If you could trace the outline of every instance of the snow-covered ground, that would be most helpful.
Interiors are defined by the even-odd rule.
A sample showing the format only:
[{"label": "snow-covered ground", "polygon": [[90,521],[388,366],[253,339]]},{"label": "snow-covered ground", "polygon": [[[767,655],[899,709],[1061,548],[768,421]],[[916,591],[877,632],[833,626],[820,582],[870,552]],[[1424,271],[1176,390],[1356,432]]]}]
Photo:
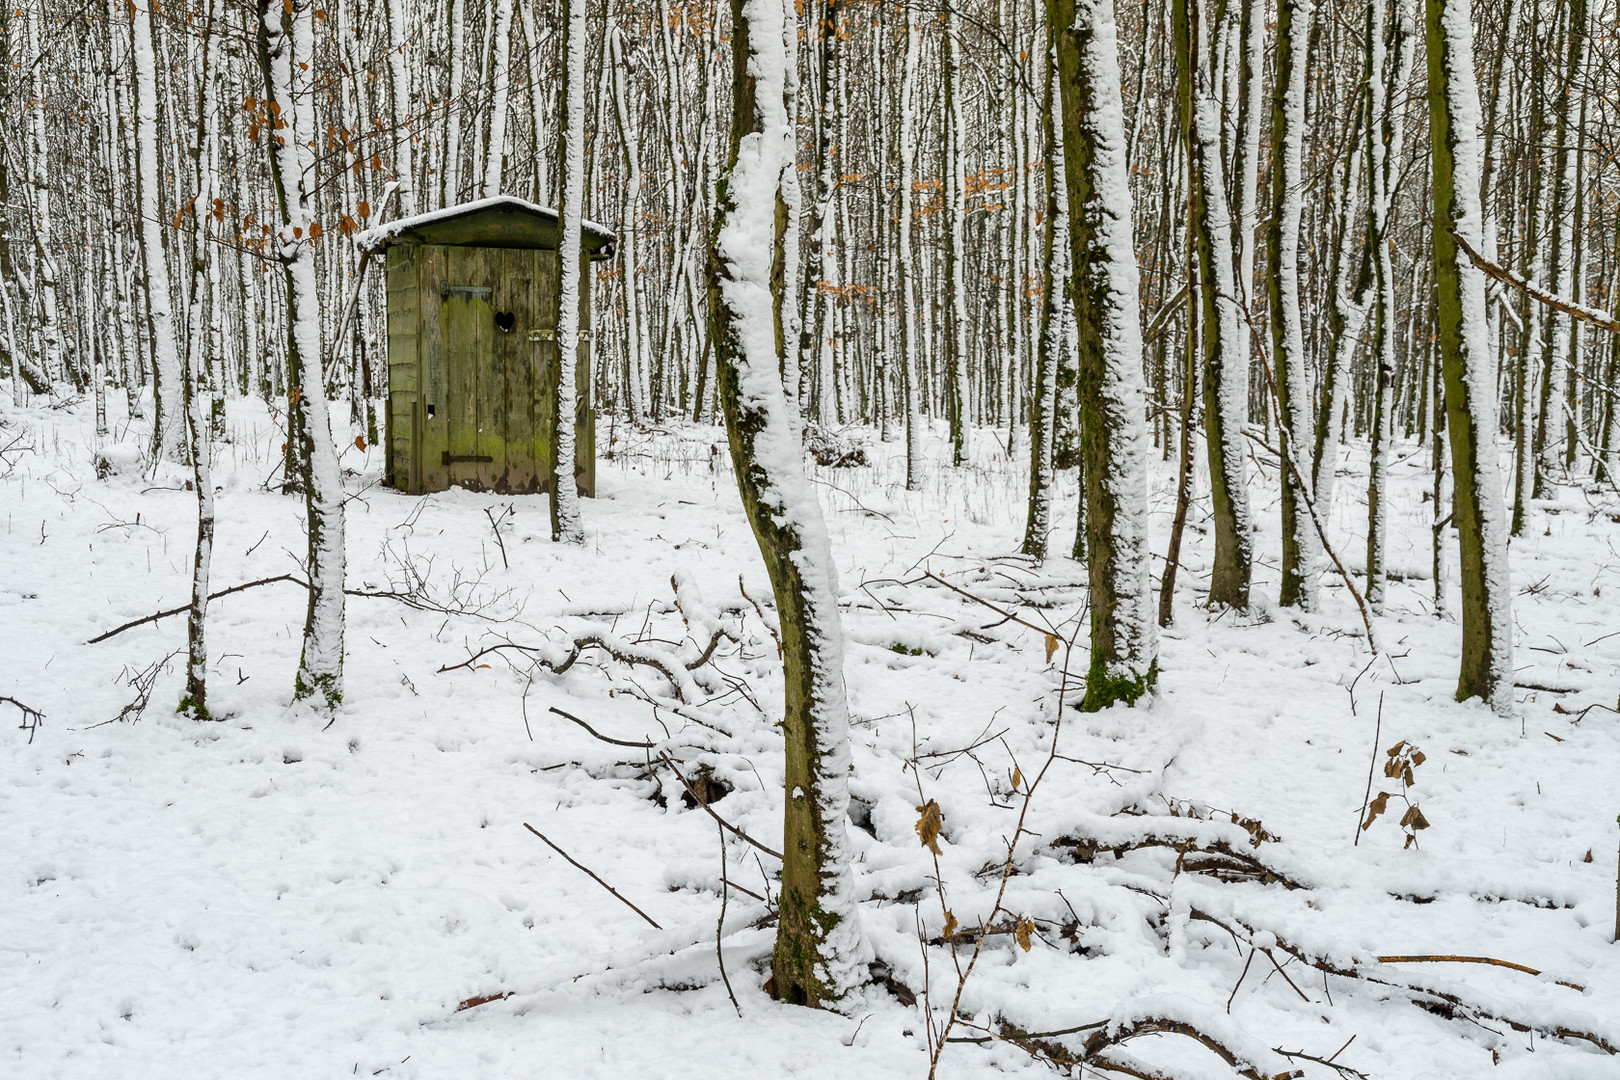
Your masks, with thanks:
[{"label": "snow-covered ground", "polygon": [[[1057,738],[1057,757],[1034,795],[997,928],[1032,920],[1027,952],[1012,933],[991,934],[961,996],[966,1038],[1009,1024],[1040,1033],[1148,1016],[1182,1020],[1278,1071],[1313,1077],[1620,1077],[1620,1061],[1572,1032],[1620,1044],[1620,945],[1614,945],[1620,732],[1620,687],[1620,500],[1569,486],[1512,548],[1518,683],[1513,720],[1453,701],[1460,628],[1432,606],[1424,454],[1409,444],[1394,469],[1391,597],[1375,659],[1345,589],[1328,579],[1323,613],[1207,613],[1197,604],[1210,551],[1200,503],[1151,706],[1091,716],[1057,708],[1065,649],[924,573],[1068,638],[1083,611],[1083,566],[1060,558],[1039,569],[1015,556],[1024,518],[1024,471],[981,432],[975,468],[934,468],[923,492],[905,492],[901,451],[866,434],[869,468],[818,469],[846,606],[855,761],[852,837],[865,934],[909,1005],[879,985],[841,1015],[780,1006],[766,997],[775,863],[686,801],[672,769],[732,786],[713,811],[768,847],[780,845],[779,675],[768,586],[717,429],[608,430],[583,548],[550,544],[545,501],[456,491],[415,499],[379,487],[380,451],[347,449],[349,588],[349,606],[346,705],[330,728],[287,714],[306,597],[281,581],[215,600],[209,626],[215,725],[177,718],[185,619],[173,616],[88,645],[102,631],[187,601],[195,503],[179,467],[97,476],[91,408],[0,411],[0,692],[44,712],[35,731],[0,702],[0,1077],[922,1077],[928,1072],[925,1003],[939,1024],[957,988],[957,967],[939,938],[946,911],[968,929],[990,910],[1023,795]],[[266,491],[282,436],[263,406],[233,401],[227,442],[217,448],[216,588],[300,571],[302,501]],[[506,647],[448,672],[491,644],[556,645],[591,626],[694,661],[714,625],[728,633],[686,682],[591,651],[561,677],[529,670],[528,652]],[[1410,794],[1430,825],[1406,851],[1400,799],[1354,843],[1370,767],[1400,742],[1423,753]],[[1182,1078],[1233,1075],[1219,1058],[1187,1036],[1134,1038],[1115,1053]],[[1364,451],[1352,448],[1343,464],[1333,537],[1353,569],[1365,551]],[[1051,1072],[1017,1045],[949,1044],[940,1076]],[[1255,474],[1257,598],[1276,594],[1276,468]],[[927,799],[941,804],[943,905],[914,825]],[[1162,558],[1173,502],[1170,466],[1153,463],[1153,549]],[[1455,962],[1379,963],[1379,955],[1492,956],[1542,973]],[[523,828],[527,822],[659,923],[658,930]],[[1071,473],[1056,508],[1058,552],[1070,545],[1075,498]],[[1085,1033],[1047,1037],[1045,1053],[1078,1052]],[[1288,949],[1371,980],[1311,968]],[[144,442],[143,429],[118,422],[124,444]],[[556,707],[624,744],[600,742]],[[736,1009],[719,977],[717,929]],[[1377,768],[1372,792],[1402,790]],[[677,610],[672,576],[693,581]]]}]

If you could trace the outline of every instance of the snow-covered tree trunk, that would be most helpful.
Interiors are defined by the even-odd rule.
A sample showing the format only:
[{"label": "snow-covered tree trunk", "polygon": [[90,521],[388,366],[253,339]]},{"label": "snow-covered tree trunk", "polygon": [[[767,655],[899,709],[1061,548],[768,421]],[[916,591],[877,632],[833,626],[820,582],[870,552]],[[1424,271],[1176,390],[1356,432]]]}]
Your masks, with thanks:
[{"label": "snow-covered tree trunk", "polygon": [[1368,533],[1366,567],[1366,600],[1373,613],[1383,612],[1387,571],[1386,565],[1388,477],[1390,446],[1393,436],[1395,361],[1395,286],[1388,228],[1390,201],[1386,160],[1391,123],[1385,82],[1387,51],[1385,16],[1386,0],[1368,0],[1365,18],[1366,42],[1365,86],[1367,195],[1366,226],[1374,280],[1370,317],[1374,393],[1368,493]]},{"label": "snow-covered tree trunk", "polygon": [[[1059,87],[1060,66],[1054,56],[1060,34],[1053,33],[1047,50],[1049,71],[1042,111],[1042,125],[1046,151],[1043,156],[1046,199],[1042,234],[1044,279],[1039,340],[1036,349],[1035,392],[1031,399],[1030,480],[1026,529],[1021,551],[1043,562],[1047,556],[1055,466],[1055,447],[1061,298],[1067,294],[1069,260],[1055,245],[1071,242],[1072,237],[1059,235],[1058,224],[1067,214],[1067,189],[1063,149],[1062,92]],[[1072,3],[1067,10],[1068,23],[1073,24]]]},{"label": "snow-covered tree trunk", "polygon": [[621,270],[624,300],[627,363],[626,380],[629,420],[636,421],[648,414],[647,394],[648,362],[646,354],[640,289],[641,263],[638,251],[638,218],[640,211],[642,183],[638,130],[630,109],[629,60],[622,30],[616,27],[609,31],[614,107],[626,164],[624,195],[625,207],[620,232]]},{"label": "snow-covered tree trunk", "polygon": [[29,64],[32,103],[27,110],[29,135],[28,155],[34,212],[33,219],[39,299],[39,335],[43,348],[43,366],[48,378],[60,381],[66,373],[64,366],[64,332],[59,315],[59,270],[53,236],[51,165],[46,128],[46,98],[44,80],[48,45],[41,39],[42,23],[47,16],[43,10],[25,17],[30,28],[31,60]]},{"label": "snow-covered tree trunk", "polygon": [[[1211,88],[1208,49],[1193,20],[1194,128],[1197,150],[1195,222],[1201,285],[1204,418],[1216,540],[1208,603],[1243,608],[1248,606],[1252,559],[1252,527],[1247,484],[1245,426],[1249,385],[1247,340],[1234,280],[1232,249],[1232,218],[1227,202],[1218,105]],[[1202,0],[1192,0],[1195,9]]]},{"label": "snow-covered tree trunk", "polygon": [[816,184],[808,228],[807,286],[802,292],[803,315],[801,325],[800,382],[811,391],[805,411],[821,425],[836,423],[836,382],[834,340],[837,314],[834,307],[838,278],[836,219],[833,204],[838,181],[836,129],[838,96],[834,91],[840,65],[843,0],[823,0],[816,37],[821,95],[815,118]]},{"label": "snow-covered tree trunk", "polygon": [[1469,0],[1425,0],[1433,198],[1432,237],[1435,268],[1439,349],[1444,369],[1447,424],[1453,467],[1453,513],[1459,541],[1463,641],[1457,699],[1480,697],[1501,715],[1511,713],[1513,647],[1506,519],[1497,454],[1495,374],[1486,336],[1484,274],[1461,257],[1453,232],[1473,246],[1484,243],[1480,194],[1479,100],[1473,65],[1473,37]]},{"label": "snow-covered tree trunk", "polygon": [[911,5],[905,7],[905,38],[902,74],[899,141],[900,149],[899,174],[900,178],[897,253],[899,301],[897,319],[899,333],[900,377],[906,444],[906,490],[921,490],[923,476],[923,430],[918,400],[920,393],[918,364],[915,268],[913,245],[913,194],[916,146],[914,110],[916,97],[917,56],[920,46],[916,15]]},{"label": "snow-covered tree trunk", "polygon": [[147,324],[155,357],[153,434],[151,447],[154,457],[177,459],[182,452],[184,424],[179,348],[176,332],[163,232],[164,221],[169,220],[158,205],[161,179],[157,117],[157,70],[153,34],[155,19],[151,0],[130,0],[129,13],[135,76],[135,137],[138,161],[135,171]]},{"label": "snow-covered tree trunk", "polygon": [[[782,379],[790,416],[798,427],[802,442],[802,424],[808,406],[802,395],[804,382],[803,359],[803,340],[804,317],[803,294],[806,276],[801,270],[801,222],[804,194],[797,167],[783,171],[782,195],[786,208],[788,222],[784,242],[784,262],[782,306],[786,347],[783,354]],[[799,47],[800,24],[796,7],[787,6],[783,25],[783,47],[786,58],[784,94],[792,128],[796,133],[801,113],[802,94],[797,60]],[[706,111],[704,119],[704,153],[706,162],[710,153],[707,135],[719,127],[717,118]],[[711,190],[709,184],[699,184],[699,191]],[[799,147],[795,138],[795,155]]]},{"label": "snow-covered tree trunk", "polygon": [[1344,164],[1335,216],[1338,239],[1332,257],[1330,276],[1331,298],[1326,311],[1328,330],[1315,434],[1311,484],[1313,496],[1324,518],[1330,509],[1337,476],[1341,421],[1348,390],[1351,361],[1364,326],[1372,287],[1371,253],[1365,248],[1358,250],[1355,207],[1359,206],[1363,155],[1360,122],[1364,109],[1356,109],[1357,122],[1352,125],[1352,145]]},{"label": "snow-covered tree trunk", "polygon": [[575,472],[575,430],[577,405],[576,368],[581,326],[582,270],[581,240],[585,186],[585,111],[586,13],[584,0],[563,0],[561,13],[563,72],[559,125],[562,138],[559,155],[562,184],[559,212],[560,306],[557,329],[558,371],[554,407],[550,470],[552,540],[559,542],[583,544],[584,536]]},{"label": "snow-covered tree trunk", "polygon": [[[1581,74],[1586,25],[1586,0],[1571,0],[1563,13],[1563,41],[1566,53],[1556,68],[1554,145],[1555,157],[1551,204],[1549,271],[1552,291],[1562,297],[1575,297],[1576,206],[1579,156],[1571,144],[1579,139],[1572,91]],[[1564,412],[1568,405],[1562,384],[1566,366],[1573,361],[1574,319],[1560,312],[1552,309],[1542,313],[1544,324],[1538,410],[1534,435],[1532,497],[1543,500],[1552,497],[1552,476],[1561,462],[1565,443]]]},{"label": "snow-covered tree trunk", "polygon": [[1234,215],[1236,220],[1235,238],[1237,299],[1246,309],[1253,309],[1256,230],[1259,214],[1258,183],[1260,168],[1260,145],[1265,57],[1266,0],[1242,0],[1239,12],[1239,41],[1233,43],[1238,55],[1235,68],[1239,84],[1238,131],[1236,141],[1237,158],[1232,170],[1236,178]]},{"label": "snow-covered tree trunk", "polygon": [[782,1000],[815,1007],[836,1005],[865,979],[870,952],[860,931],[846,828],[850,763],[848,706],[843,678],[843,633],[838,609],[835,566],[820,506],[804,472],[802,452],[781,386],[783,238],[788,224],[780,195],[782,171],[795,167],[794,137],[785,103],[785,71],[792,54],[783,48],[784,0],[732,0],[733,114],[726,168],[717,189],[714,243],[709,262],[709,309],[722,407],[742,501],[771,578],[782,636],[785,694],[783,724],[786,752],[783,863],[773,974],[775,993]]},{"label": "snow-covered tree trunk", "polygon": [[416,214],[418,207],[413,148],[414,124],[409,72],[405,54],[407,49],[406,0],[381,0],[382,13],[385,19],[385,42],[388,52],[390,127],[399,216],[406,217]]},{"label": "snow-covered tree trunk", "polygon": [[941,40],[944,90],[945,161],[944,179],[946,223],[944,227],[945,401],[952,448],[952,464],[959,467],[967,463],[970,447],[968,313],[963,263],[966,250],[964,230],[966,215],[963,138],[965,126],[961,102],[961,65],[957,10],[954,5],[946,7]]},{"label": "snow-covered tree trunk", "polygon": [[1271,168],[1272,211],[1267,237],[1269,319],[1280,423],[1279,448],[1291,463],[1281,470],[1282,577],[1279,604],[1312,611],[1317,605],[1317,557],[1321,548],[1309,512],[1308,458],[1315,441],[1304,333],[1300,306],[1299,241],[1303,197],[1302,147],[1305,130],[1306,71],[1314,10],[1311,0],[1278,0],[1275,75],[1272,103]]},{"label": "snow-covered tree trunk", "polygon": [[309,598],[293,701],[309,701],[326,712],[335,711],[343,695],[344,582],[344,499],[322,368],[319,297],[308,189],[312,154],[297,125],[301,117],[293,102],[311,93],[315,57],[310,0],[300,6],[291,0],[258,0],[256,41],[258,62],[264,78],[270,173],[279,224],[273,250],[285,273],[288,395],[297,418],[290,435],[301,443],[293,457],[306,474],[301,478],[307,517]]},{"label": "snow-covered tree trunk", "polygon": [[465,106],[463,99],[465,92],[465,0],[449,0],[449,88],[445,109],[444,155],[440,171],[440,206],[453,205],[460,200],[462,113]]},{"label": "snow-covered tree trunk", "polygon": [[201,382],[209,369],[207,313],[208,267],[212,264],[208,231],[217,177],[206,165],[208,148],[215,133],[214,69],[216,37],[214,0],[210,0],[204,12],[196,130],[190,153],[192,168],[189,179],[194,195],[191,201],[191,284],[186,315],[186,344],[181,373],[186,426],[198,511],[190,610],[188,614],[188,654],[184,692],[178,711],[200,721],[212,718],[207,705],[207,667],[206,622],[215,528],[214,492],[211,476],[211,428],[205,410],[206,399]]},{"label": "snow-covered tree trunk", "polygon": [[[1613,485],[1620,481],[1620,388],[1620,334],[1610,335],[1604,379],[1606,386],[1599,436],[1599,454],[1594,472],[1597,479],[1604,480]],[[1620,208],[1616,210],[1614,232],[1613,277],[1609,294],[1616,308],[1620,308]]]},{"label": "snow-covered tree trunk", "polygon": [[1052,32],[1059,81],[1076,321],[1079,330],[1078,379],[1091,618],[1091,662],[1082,709],[1093,710],[1137,700],[1153,682],[1157,669],[1157,641],[1150,606],[1147,524],[1147,457],[1138,274],[1132,231],[1132,204],[1125,155],[1124,117],[1113,0],[1048,0],[1048,24]]},{"label": "snow-covered tree trunk", "polygon": [[[1520,298],[1519,340],[1514,366],[1514,429],[1513,462],[1514,493],[1510,523],[1510,535],[1523,536],[1527,523],[1527,510],[1535,478],[1536,382],[1540,369],[1543,312],[1541,306],[1527,295]],[[1530,280],[1544,281],[1545,250],[1540,241],[1544,232],[1546,208],[1543,193],[1545,172],[1542,145],[1547,129],[1541,94],[1532,92],[1527,137],[1530,148],[1527,218],[1530,225],[1520,249],[1520,273]],[[1537,85],[1545,75],[1545,57],[1539,49],[1532,59],[1531,80]]]},{"label": "snow-covered tree trunk", "polygon": [[[1174,55],[1177,147],[1184,156],[1178,163],[1184,182],[1185,218],[1181,236],[1184,246],[1180,265],[1185,275],[1186,305],[1186,331],[1182,351],[1182,380],[1176,497],[1159,593],[1158,625],[1165,628],[1173,623],[1175,585],[1178,578],[1184,534],[1195,485],[1193,434],[1200,375],[1198,360],[1200,305],[1197,248],[1198,161],[1199,153],[1196,125],[1196,0],[1174,0],[1168,6]],[[1167,191],[1165,199],[1167,214],[1172,204]]]},{"label": "snow-covered tree trunk", "polygon": [[482,184],[482,197],[491,198],[502,193],[509,100],[511,62],[511,28],[514,0],[498,0],[494,13],[492,36],[493,63],[490,78],[491,108],[484,159],[485,169]]},{"label": "snow-covered tree trunk", "polygon": [[531,200],[544,207],[551,204],[551,186],[547,160],[547,148],[549,141],[549,123],[539,59],[541,38],[533,13],[533,4],[518,2],[517,9],[526,59],[526,68],[533,142],[533,177],[531,191]]}]

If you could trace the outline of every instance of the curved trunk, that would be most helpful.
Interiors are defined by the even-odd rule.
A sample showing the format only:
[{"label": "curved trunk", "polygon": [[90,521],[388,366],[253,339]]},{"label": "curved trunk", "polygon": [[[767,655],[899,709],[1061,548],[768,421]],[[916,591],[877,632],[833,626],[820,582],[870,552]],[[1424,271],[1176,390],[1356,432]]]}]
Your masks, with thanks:
[{"label": "curved trunk", "polygon": [[813,1008],[836,1004],[865,979],[870,953],[860,933],[846,831],[849,768],[848,707],[843,679],[843,638],[830,543],[818,501],[804,472],[802,448],[781,385],[783,244],[788,221],[781,191],[783,173],[794,165],[793,135],[784,101],[783,0],[732,0],[733,116],[725,169],[717,189],[715,233],[708,268],[709,311],[719,390],[739,493],[772,582],[781,629],[785,699],[782,725],[785,742],[784,858],[772,976],[777,998]]}]

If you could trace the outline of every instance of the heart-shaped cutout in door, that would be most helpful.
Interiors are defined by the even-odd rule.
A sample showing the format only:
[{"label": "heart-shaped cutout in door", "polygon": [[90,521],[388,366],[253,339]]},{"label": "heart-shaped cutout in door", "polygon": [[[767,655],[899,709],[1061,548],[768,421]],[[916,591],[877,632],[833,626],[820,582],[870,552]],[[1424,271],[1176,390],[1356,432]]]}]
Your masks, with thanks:
[{"label": "heart-shaped cutout in door", "polygon": [[510,332],[515,327],[515,315],[511,312],[497,312],[494,316],[494,322],[497,328],[504,333]]}]

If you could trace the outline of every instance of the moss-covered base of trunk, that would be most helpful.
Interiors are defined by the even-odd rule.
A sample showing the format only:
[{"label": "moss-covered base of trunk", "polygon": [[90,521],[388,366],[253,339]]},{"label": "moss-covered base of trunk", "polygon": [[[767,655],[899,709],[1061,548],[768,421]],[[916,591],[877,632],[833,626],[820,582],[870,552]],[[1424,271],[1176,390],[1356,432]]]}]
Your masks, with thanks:
[{"label": "moss-covered base of trunk", "polygon": [[840,920],[839,916],[825,912],[815,900],[796,888],[784,888],[779,898],[779,924],[773,952],[771,988],[772,996],[784,1002],[814,1008],[825,1008],[837,1003],[836,991],[817,977],[816,943],[827,940]]},{"label": "moss-covered base of trunk", "polygon": [[215,719],[208,710],[201,693],[188,689],[187,693],[182,698],[176,710],[178,714],[197,721],[210,721]]},{"label": "moss-covered base of trunk", "polygon": [[1100,711],[1118,703],[1132,705],[1152,688],[1157,679],[1158,663],[1156,658],[1146,672],[1135,676],[1111,674],[1104,663],[1095,663],[1088,674],[1085,695],[1077,707],[1081,712],[1093,712]]},{"label": "moss-covered base of trunk", "polygon": [[335,711],[342,703],[341,682],[340,676],[333,674],[314,675],[301,667],[296,676],[293,700],[297,702],[315,698],[317,704],[330,712]]}]

